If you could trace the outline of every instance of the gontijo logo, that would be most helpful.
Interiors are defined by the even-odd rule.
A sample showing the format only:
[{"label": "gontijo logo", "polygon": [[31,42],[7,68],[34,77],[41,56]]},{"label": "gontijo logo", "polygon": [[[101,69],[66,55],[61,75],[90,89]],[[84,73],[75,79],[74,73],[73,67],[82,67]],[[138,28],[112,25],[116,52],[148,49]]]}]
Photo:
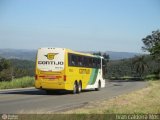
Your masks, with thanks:
[{"label": "gontijo logo", "polygon": [[48,60],[53,60],[54,58],[58,53],[47,53],[49,54],[45,55],[46,56]]},{"label": "gontijo logo", "polygon": [[60,53],[47,53],[49,54],[45,55],[44,54],[45,58],[46,56],[49,61],[38,61],[38,64],[41,65],[64,65],[64,62],[62,61],[57,60],[59,59],[55,60],[55,56]]}]

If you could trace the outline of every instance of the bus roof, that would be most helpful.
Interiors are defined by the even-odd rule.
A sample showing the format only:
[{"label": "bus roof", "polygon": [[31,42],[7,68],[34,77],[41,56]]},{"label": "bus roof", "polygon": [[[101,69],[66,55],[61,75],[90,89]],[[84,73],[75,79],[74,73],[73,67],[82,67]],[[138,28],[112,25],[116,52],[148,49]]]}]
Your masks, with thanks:
[{"label": "bus roof", "polygon": [[103,57],[98,55],[94,55],[90,53],[88,53],[76,51],[70,50],[72,49],[65,48],[51,47],[43,47],[38,49],[61,49],[65,50],[65,51],[70,53],[82,55],[86,56],[97,57],[103,58]]}]

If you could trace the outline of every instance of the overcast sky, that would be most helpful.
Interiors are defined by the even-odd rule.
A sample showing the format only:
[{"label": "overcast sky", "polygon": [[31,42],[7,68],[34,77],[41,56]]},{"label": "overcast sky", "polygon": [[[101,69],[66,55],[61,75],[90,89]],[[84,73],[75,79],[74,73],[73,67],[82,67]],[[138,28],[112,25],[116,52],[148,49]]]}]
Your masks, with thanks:
[{"label": "overcast sky", "polygon": [[112,51],[135,52],[142,52],[141,48],[143,44],[141,39],[145,37],[153,31],[160,28],[160,0],[0,0],[0,48],[28,49],[36,49],[42,47],[58,47],[69,48],[74,50],[83,51],[89,51],[93,50],[104,51]]}]

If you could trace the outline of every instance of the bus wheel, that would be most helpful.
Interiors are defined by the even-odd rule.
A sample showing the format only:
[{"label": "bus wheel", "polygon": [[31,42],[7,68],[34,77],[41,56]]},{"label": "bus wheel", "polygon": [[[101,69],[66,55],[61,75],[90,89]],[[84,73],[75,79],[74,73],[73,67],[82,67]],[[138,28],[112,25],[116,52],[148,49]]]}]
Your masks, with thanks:
[{"label": "bus wheel", "polygon": [[101,82],[99,80],[98,85],[98,87],[94,89],[97,91],[100,91],[101,86]]},{"label": "bus wheel", "polygon": [[51,90],[46,90],[46,94],[49,95],[53,94],[53,91]]},{"label": "bus wheel", "polygon": [[82,90],[82,86],[81,82],[79,82],[78,87],[78,92],[79,94]]},{"label": "bus wheel", "polygon": [[78,85],[76,81],[73,86],[73,94],[79,93],[78,92]]}]

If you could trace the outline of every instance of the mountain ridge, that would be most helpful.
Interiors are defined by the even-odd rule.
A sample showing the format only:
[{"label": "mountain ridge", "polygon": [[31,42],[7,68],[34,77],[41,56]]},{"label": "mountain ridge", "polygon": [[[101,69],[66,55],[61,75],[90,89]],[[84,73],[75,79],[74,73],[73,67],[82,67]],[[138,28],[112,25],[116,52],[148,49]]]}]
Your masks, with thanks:
[{"label": "mountain ridge", "polygon": [[[36,57],[37,50],[33,49],[0,49],[0,57],[2,57],[8,59],[17,59],[28,60],[35,61]],[[106,52],[101,52],[104,53],[109,54],[111,60],[116,60],[128,58],[131,58],[138,55],[143,55],[139,53],[129,52],[120,52],[108,51],[104,51]],[[87,53],[91,53],[100,52],[98,51],[84,51],[83,52]]]}]

